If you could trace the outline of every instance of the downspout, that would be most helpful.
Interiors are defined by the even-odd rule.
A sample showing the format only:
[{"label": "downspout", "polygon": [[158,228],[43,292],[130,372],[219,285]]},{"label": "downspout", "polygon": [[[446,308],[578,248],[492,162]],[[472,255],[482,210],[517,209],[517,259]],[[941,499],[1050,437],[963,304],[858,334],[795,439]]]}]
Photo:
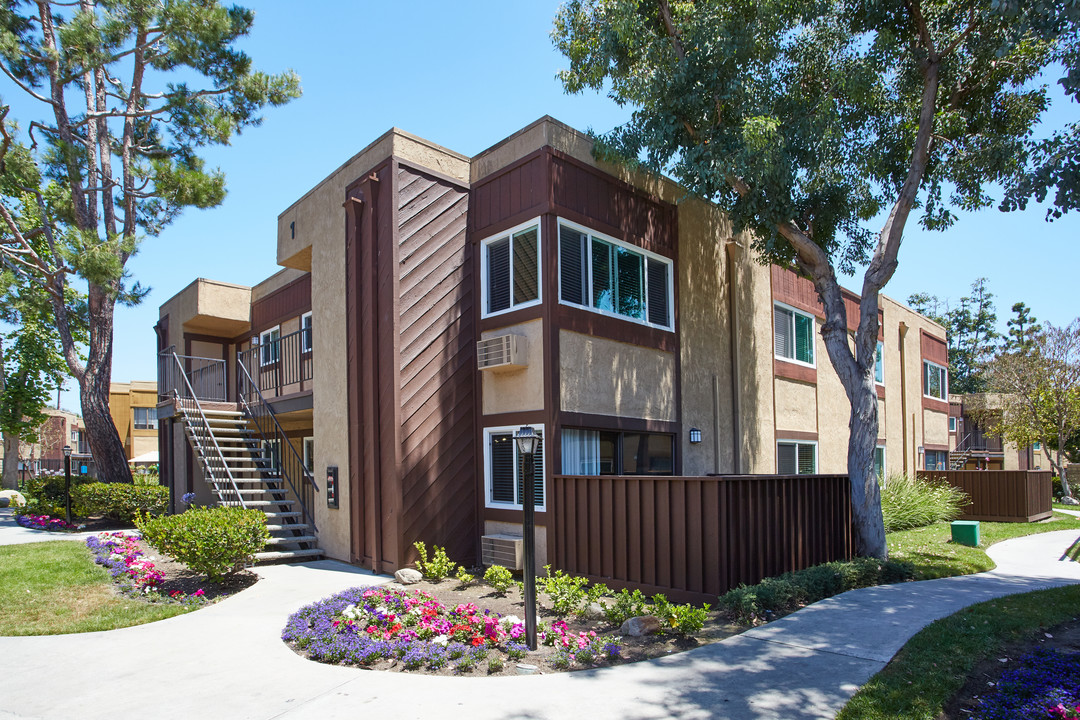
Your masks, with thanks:
[{"label": "downspout", "polygon": [[908,328],[904,322],[899,322],[900,378],[901,387],[900,389],[902,429],[902,461],[904,475],[908,475],[907,436],[908,436],[906,420],[907,414],[907,403],[906,364],[905,341]]},{"label": "downspout", "polygon": [[[732,472],[737,475],[741,474],[740,441],[741,436],[740,417],[741,412],[740,393],[739,337],[740,333],[736,285],[736,275],[734,253],[735,243],[728,243],[726,248],[727,252],[727,273],[728,279],[730,344],[731,374],[732,452]],[[717,421],[714,425],[716,454],[715,471],[720,472],[719,448],[720,444],[719,415],[719,385],[714,378],[714,407]]]}]

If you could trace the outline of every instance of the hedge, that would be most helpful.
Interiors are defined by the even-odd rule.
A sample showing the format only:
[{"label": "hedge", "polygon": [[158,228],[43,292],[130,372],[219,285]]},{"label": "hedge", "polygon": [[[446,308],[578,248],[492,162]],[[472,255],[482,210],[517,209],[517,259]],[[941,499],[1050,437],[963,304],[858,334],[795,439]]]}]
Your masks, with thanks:
[{"label": "hedge", "polygon": [[161,552],[174,558],[194,572],[206,575],[211,581],[217,581],[253,562],[255,554],[263,549],[268,538],[265,514],[259,510],[236,507],[194,507],[181,514],[150,518],[141,514],[136,519],[136,524],[146,540]]},{"label": "hedge", "polygon": [[76,487],[72,491],[72,498],[78,509],[78,514],[82,516],[104,516],[122,522],[133,522],[139,512],[154,516],[165,514],[169,501],[169,488],[162,486],[141,486],[122,483],[105,483],[98,482]]}]

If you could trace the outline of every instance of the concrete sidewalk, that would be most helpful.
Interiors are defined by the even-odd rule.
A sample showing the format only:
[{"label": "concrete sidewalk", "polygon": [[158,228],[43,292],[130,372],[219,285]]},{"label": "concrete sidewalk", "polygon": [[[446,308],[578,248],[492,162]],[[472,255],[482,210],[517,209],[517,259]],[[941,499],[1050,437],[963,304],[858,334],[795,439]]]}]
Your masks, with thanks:
[{"label": "concrete sidewalk", "polygon": [[988,551],[999,568],[979,575],[856,590],[818,603],[772,623],[718,643],[662,659],[590,671],[519,677],[481,678],[432,677],[323,665],[299,658],[278,639],[289,613],[302,605],[348,587],[388,581],[335,561],[257,568],[262,578],[254,587],[204,610],[143,626],[83,635],[0,638],[0,718],[247,718],[260,719],[351,718],[372,713],[401,718],[467,717],[471,720],[490,718],[832,718],[860,685],[874,675],[910,637],[929,622],[993,597],[1080,582],[1080,567],[1066,555],[1080,540],[1075,531],[1062,531],[1006,541]]}]

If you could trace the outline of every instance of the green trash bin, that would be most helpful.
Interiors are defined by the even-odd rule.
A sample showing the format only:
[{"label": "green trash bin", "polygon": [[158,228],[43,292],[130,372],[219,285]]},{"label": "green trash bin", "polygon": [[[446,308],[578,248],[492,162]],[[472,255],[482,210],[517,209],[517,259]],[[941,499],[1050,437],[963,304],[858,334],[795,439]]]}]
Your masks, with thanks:
[{"label": "green trash bin", "polygon": [[962,544],[974,547],[978,547],[980,536],[979,521],[953,521],[951,524],[951,536],[954,543]]}]

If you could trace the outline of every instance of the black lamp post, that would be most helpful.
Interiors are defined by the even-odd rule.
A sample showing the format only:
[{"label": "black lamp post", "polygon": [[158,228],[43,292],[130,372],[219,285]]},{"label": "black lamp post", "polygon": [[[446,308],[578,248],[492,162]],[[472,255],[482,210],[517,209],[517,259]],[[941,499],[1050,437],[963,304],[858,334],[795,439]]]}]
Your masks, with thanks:
[{"label": "black lamp post", "polygon": [[69,525],[72,523],[71,502],[70,488],[71,482],[71,459],[72,449],[70,445],[64,445],[63,450],[65,465],[65,507],[66,521]]},{"label": "black lamp post", "polygon": [[524,563],[523,577],[524,591],[526,644],[530,650],[537,650],[536,636],[537,629],[536,606],[535,538],[534,515],[535,510],[534,457],[539,440],[539,436],[531,426],[522,426],[514,437],[520,454],[523,456],[523,529]]}]

